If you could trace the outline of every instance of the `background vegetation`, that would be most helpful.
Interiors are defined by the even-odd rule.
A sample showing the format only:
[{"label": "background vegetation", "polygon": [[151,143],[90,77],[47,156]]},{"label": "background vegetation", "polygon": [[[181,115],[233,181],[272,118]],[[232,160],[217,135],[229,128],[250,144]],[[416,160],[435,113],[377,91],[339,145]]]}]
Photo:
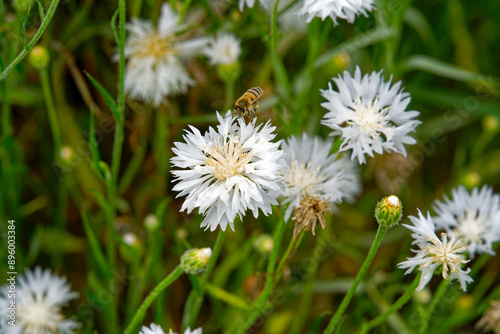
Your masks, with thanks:
[{"label": "background vegetation", "polygon": [[[183,202],[172,191],[169,163],[173,142],[181,140],[182,131],[191,123],[202,131],[216,123],[215,110],[224,111],[224,101],[231,101],[256,84],[265,90],[258,121],[273,120],[281,139],[304,131],[326,137],[329,131],[319,123],[325,112],[318,89],[326,89],[329,80],[345,69],[351,72],[357,64],[365,73],[383,69],[385,76],[401,81],[413,98],[409,108],[420,111],[421,126],[416,131],[417,144],[408,148],[408,159],[398,154],[378,155],[362,167],[363,192],[352,205],[342,204],[335,215],[327,217],[327,228],[313,236],[307,232],[283,271],[283,277],[271,295],[268,310],[252,329],[256,333],[310,333],[323,327],[354,279],[373,239],[377,226],[372,214],[376,203],[384,195],[397,194],[403,203],[405,215],[415,215],[417,208],[428,210],[433,202],[461,183],[468,188],[488,184],[500,191],[499,23],[500,9],[496,1],[377,1],[375,11],[351,24],[342,20],[334,27],[331,20],[314,20],[307,26],[290,29],[280,24],[278,51],[286,70],[283,77],[276,76],[277,59],[270,56],[270,14],[259,6],[239,12],[236,1],[170,1],[179,12],[186,11],[190,29],[206,36],[221,30],[232,32],[242,40],[241,76],[235,83],[233,96],[227,96],[226,88],[206,59],[200,56],[188,63],[188,70],[197,83],[187,94],[169,98],[159,109],[131,99],[120,101],[118,80],[119,64],[111,59],[117,50],[111,22],[118,5],[116,1],[80,1],[61,0],[39,43],[50,51],[50,63],[44,71],[33,68],[25,58],[0,82],[1,113],[0,170],[0,223],[4,237],[7,219],[17,220],[17,272],[39,265],[66,276],[81,297],[71,303],[67,313],[83,324],[83,333],[121,332],[147,293],[178,264],[180,255],[189,247],[213,247],[218,233],[200,230],[201,217],[178,212]],[[199,284],[196,278],[183,275],[155,302],[143,324],[153,321],[178,332],[188,323],[208,333],[231,332],[248,314],[248,308],[264,286],[267,255],[256,252],[252,242],[262,233],[272,234],[281,213],[256,219],[249,215],[226,234],[217,265],[211,275],[199,317],[192,313],[194,302],[187,297]],[[379,332],[418,332],[424,322],[429,324],[428,333],[469,333],[492,299],[500,298],[499,258],[483,255],[472,262],[474,282],[464,294],[455,283],[438,302],[435,312],[425,319],[425,311],[440,280],[437,276],[422,293],[415,295],[410,303],[374,331]],[[410,256],[410,231],[400,226],[390,230],[348,310],[341,332],[349,333],[384,310],[407,288],[415,274],[407,276],[395,265]],[[48,14],[51,1],[34,2],[28,13],[16,11],[8,2],[0,1],[0,52],[4,69],[21,51],[42,24],[39,3]],[[129,0],[126,4],[126,16],[157,20],[162,0]],[[116,121],[106,99],[116,100],[117,106],[125,102],[123,149],[115,162]],[[148,230],[144,224],[145,217],[153,212],[160,221],[158,230]],[[292,223],[285,230],[281,255],[292,236]],[[139,238],[131,247],[121,237],[130,231]],[[86,73],[109,92],[109,98],[102,94]],[[0,271],[7,272],[2,240]],[[62,147],[70,148],[71,157],[60,155]]]}]

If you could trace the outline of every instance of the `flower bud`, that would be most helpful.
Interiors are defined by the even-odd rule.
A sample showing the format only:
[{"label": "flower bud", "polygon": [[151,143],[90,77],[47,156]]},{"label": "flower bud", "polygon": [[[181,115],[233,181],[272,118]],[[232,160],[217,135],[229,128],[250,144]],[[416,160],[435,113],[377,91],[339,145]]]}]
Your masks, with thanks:
[{"label": "flower bud", "polygon": [[218,64],[217,67],[217,72],[219,76],[222,80],[224,82],[234,82],[239,76],[241,71],[240,66],[238,62],[235,62],[231,64]]},{"label": "flower bud", "polygon": [[273,245],[274,244],[272,236],[268,234],[262,234],[258,237],[257,237],[253,244],[254,248],[260,253],[264,255],[268,254],[272,251]]},{"label": "flower bud", "polygon": [[133,233],[129,232],[123,235],[122,238],[125,244],[126,244],[133,247],[133,246],[137,245],[139,241],[138,240],[137,236]]},{"label": "flower bud", "polygon": [[351,59],[347,53],[343,52],[334,57],[332,60],[334,65],[338,68],[345,68],[350,63]]},{"label": "flower bud", "polygon": [[45,69],[48,65],[50,58],[49,52],[48,51],[45,47],[38,45],[34,47],[33,48],[29,55],[28,60],[31,66],[38,70]]},{"label": "flower bud", "polygon": [[485,117],[484,117],[482,121],[483,129],[487,132],[494,132],[498,131],[499,127],[500,127],[500,123],[498,118],[494,116],[490,115],[489,115]]},{"label": "flower bud", "polygon": [[467,172],[462,178],[462,182],[461,182],[467,189],[471,189],[480,185],[481,181],[481,176],[476,172]]},{"label": "flower bud", "polygon": [[398,224],[402,217],[402,204],[397,196],[392,195],[382,199],[377,205],[375,211],[375,217],[378,223],[390,227],[392,227]]},{"label": "flower bud", "polygon": [[211,248],[206,248],[198,249],[190,249],[185,252],[181,257],[181,261],[180,265],[185,273],[190,274],[196,274],[200,273],[204,270],[208,263],[211,257],[212,253]]},{"label": "flower bud", "polygon": [[156,215],[149,213],[144,219],[144,224],[146,229],[150,232],[155,232],[159,227],[159,222],[157,217],[156,216]]},{"label": "flower bud", "polygon": [[18,13],[25,13],[31,5],[32,4],[32,0],[13,0],[12,3],[12,5]]}]

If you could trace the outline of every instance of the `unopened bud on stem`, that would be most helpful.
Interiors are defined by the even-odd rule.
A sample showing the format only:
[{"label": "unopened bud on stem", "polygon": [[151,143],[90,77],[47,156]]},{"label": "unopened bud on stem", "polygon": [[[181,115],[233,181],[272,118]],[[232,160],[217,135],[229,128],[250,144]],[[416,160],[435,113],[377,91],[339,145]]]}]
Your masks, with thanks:
[{"label": "unopened bud on stem", "polygon": [[208,263],[211,257],[212,253],[211,248],[204,248],[200,249],[190,249],[185,252],[181,257],[181,266],[184,272],[188,274],[196,274],[200,273],[204,270]]},{"label": "unopened bud on stem", "polygon": [[382,199],[377,205],[375,211],[375,217],[378,223],[385,226],[392,227],[398,224],[402,217],[402,204],[397,196],[392,195]]}]

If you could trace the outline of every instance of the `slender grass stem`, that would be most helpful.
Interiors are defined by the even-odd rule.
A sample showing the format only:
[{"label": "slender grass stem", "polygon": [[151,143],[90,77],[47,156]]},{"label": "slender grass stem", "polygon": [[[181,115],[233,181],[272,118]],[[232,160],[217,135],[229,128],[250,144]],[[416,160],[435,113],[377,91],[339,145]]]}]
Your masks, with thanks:
[{"label": "slender grass stem", "polygon": [[278,50],[278,26],[277,21],[279,0],[274,0],[272,12],[271,17],[271,37],[270,52],[272,68],[274,72],[275,78],[277,82],[277,88],[279,89],[281,97],[286,99],[290,96],[291,92],[290,84],[288,78],[283,62],[279,55]]},{"label": "slender grass stem", "polygon": [[131,321],[123,333],[128,334],[136,333],[141,321],[143,320],[148,309],[158,296],[162,292],[171,284],[181,276],[183,272],[182,266],[177,266],[171,273],[152,290],[143,302],[133,317]]},{"label": "slender grass stem", "polygon": [[11,61],[0,74],[0,81],[4,80],[6,77],[24,58],[35,45],[47,27],[56,11],[57,7],[59,3],[59,0],[52,0],[45,16],[41,23],[39,28],[33,37],[23,50]]},{"label": "slender grass stem", "polygon": [[40,70],[41,84],[44,98],[47,110],[47,113],[54,143],[54,157],[57,159],[59,152],[62,147],[62,137],[54,104],[54,101],[51,89],[50,80],[47,68],[45,68]]},{"label": "slender grass stem", "polygon": [[380,224],[373,242],[371,246],[367,256],[360,269],[352,285],[342,301],[340,305],[335,313],[332,317],[323,334],[329,334],[333,333],[339,324],[342,316],[347,308],[359,284],[366,273],[369,266],[374,258],[379,247],[384,237],[388,230],[387,226]]},{"label": "slender grass stem", "polygon": [[276,278],[274,283],[277,284],[281,276],[284,267],[293,255],[295,251],[299,246],[305,234],[302,230],[297,239],[293,238],[290,241],[288,246],[279,263],[278,264],[276,271]]},{"label": "slender grass stem", "polygon": [[272,291],[273,284],[275,275],[276,264],[281,243],[285,229],[286,225],[284,221],[284,213],[282,217],[278,223],[274,236],[273,247],[267,266],[266,276],[266,280],[264,288],[262,292],[257,299],[254,305],[253,309],[250,313],[246,321],[242,325],[237,328],[236,333],[242,334],[246,332],[261,315],[265,309],[265,305]]},{"label": "slender grass stem", "polygon": [[404,294],[399,297],[386,311],[362,326],[358,332],[361,334],[369,332],[372,329],[381,324],[392,314],[398,310],[402,307],[409,301],[417,286],[420,280],[421,274],[420,272],[412,282],[408,288],[404,293]]},{"label": "slender grass stem", "polygon": [[450,280],[443,279],[437,289],[430,304],[425,310],[423,317],[422,327],[421,325],[420,333],[426,333],[428,328],[430,324],[431,317],[435,310],[438,304],[440,303],[443,296],[449,288],[450,284]]}]

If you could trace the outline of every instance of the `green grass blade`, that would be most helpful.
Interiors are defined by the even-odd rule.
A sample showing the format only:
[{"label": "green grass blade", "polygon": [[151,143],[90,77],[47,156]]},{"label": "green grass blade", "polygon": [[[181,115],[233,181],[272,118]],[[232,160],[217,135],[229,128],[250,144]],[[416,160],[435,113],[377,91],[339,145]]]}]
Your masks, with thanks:
[{"label": "green grass blade", "polygon": [[94,86],[100,93],[104,99],[106,103],[117,120],[118,122],[122,121],[120,117],[118,117],[117,109],[115,101],[112,97],[100,83],[95,79],[86,71],[84,69],[84,73]]}]

